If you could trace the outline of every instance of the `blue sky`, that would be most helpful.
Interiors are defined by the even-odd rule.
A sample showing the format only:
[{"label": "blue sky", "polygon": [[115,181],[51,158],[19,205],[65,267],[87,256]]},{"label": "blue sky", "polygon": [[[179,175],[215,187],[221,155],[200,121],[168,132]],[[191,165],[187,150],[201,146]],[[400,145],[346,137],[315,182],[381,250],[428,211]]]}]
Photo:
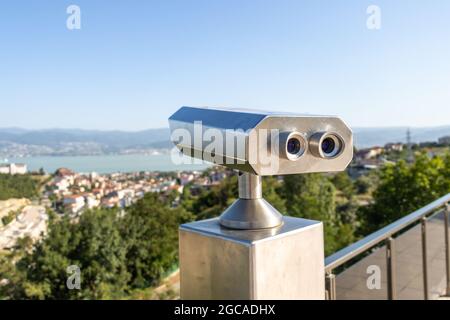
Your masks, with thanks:
[{"label": "blue sky", "polygon": [[[421,1],[417,0],[374,1],[356,0],[309,0],[211,0],[109,1],[98,0],[48,1],[14,0],[0,3],[0,127],[117,129],[132,130],[167,126],[167,118],[181,105],[203,105],[254,108],[320,114],[338,114],[352,126],[433,126],[450,124],[450,0]],[[81,30],[66,29],[66,7],[76,3],[81,9]],[[381,30],[368,30],[366,8],[373,4],[381,8]]]}]

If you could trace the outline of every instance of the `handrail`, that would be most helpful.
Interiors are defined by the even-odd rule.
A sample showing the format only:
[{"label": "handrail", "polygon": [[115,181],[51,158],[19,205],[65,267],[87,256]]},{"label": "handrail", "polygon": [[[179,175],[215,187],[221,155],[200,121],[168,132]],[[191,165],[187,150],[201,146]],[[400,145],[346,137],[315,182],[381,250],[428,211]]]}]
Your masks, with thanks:
[{"label": "handrail", "polygon": [[450,193],[442,197],[404,217],[396,221],[358,241],[336,252],[325,259],[325,269],[326,273],[331,273],[333,269],[338,267],[360,254],[370,249],[395,234],[414,223],[419,221],[435,210],[443,206],[450,201]]}]

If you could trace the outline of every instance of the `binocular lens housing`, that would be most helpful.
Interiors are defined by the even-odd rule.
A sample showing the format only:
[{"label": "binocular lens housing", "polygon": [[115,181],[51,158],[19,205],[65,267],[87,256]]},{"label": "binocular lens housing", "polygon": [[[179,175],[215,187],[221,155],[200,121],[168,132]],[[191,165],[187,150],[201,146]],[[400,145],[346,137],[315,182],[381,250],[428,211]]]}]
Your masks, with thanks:
[{"label": "binocular lens housing", "polygon": [[325,159],[332,159],[337,157],[343,152],[344,148],[344,142],[342,138],[338,134],[334,133],[321,132],[313,135],[311,138],[309,143],[311,152],[317,157]]},{"label": "binocular lens housing", "polygon": [[183,154],[198,159],[204,160],[243,172],[264,176],[294,174],[318,172],[335,172],[344,170],[352,160],[353,154],[353,139],[351,130],[341,119],[335,116],[324,116],[242,109],[212,108],[206,107],[185,107],[181,108],[172,115],[169,120],[172,141]]},{"label": "binocular lens housing", "polygon": [[295,155],[301,150],[301,145],[300,141],[296,138],[290,138],[288,142],[287,143],[287,149],[288,153]]},{"label": "binocular lens housing", "polygon": [[342,152],[344,148],[344,144],[343,140],[339,135],[335,133],[320,132],[311,136],[308,146],[304,135],[298,132],[284,132],[279,136],[281,137],[280,141],[281,151],[285,158],[292,161],[298,160],[305,152],[308,148],[314,156],[324,159],[333,159],[339,156]]},{"label": "binocular lens housing", "polygon": [[298,132],[292,132],[290,133],[284,132],[279,136],[281,137],[280,144],[282,153],[288,160],[295,161],[299,159],[304,153],[306,149],[307,145],[306,141],[302,134]]}]

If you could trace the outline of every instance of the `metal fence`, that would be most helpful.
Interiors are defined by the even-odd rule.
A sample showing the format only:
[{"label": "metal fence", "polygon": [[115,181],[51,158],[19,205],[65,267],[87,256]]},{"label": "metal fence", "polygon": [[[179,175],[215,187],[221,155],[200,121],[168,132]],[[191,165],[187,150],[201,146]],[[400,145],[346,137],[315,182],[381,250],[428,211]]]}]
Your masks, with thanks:
[{"label": "metal fence", "polygon": [[[325,278],[327,299],[331,300],[342,299],[423,299],[427,300],[443,294],[450,295],[450,256],[449,235],[450,193],[424,207],[400,219],[335,253],[325,259]],[[373,266],[377,267],[381,280],[381,286],[375,290],[367,287],[368,271]]]}]

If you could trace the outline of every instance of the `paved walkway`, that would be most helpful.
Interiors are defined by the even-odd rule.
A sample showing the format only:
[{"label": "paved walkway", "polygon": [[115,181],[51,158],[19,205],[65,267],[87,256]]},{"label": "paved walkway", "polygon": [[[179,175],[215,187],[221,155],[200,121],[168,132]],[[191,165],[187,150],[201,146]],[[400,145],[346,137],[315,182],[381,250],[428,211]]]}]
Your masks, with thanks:
[{"label": "paved walkway", "polygon": [[162,281],[162,283],[159,287],[155,288],[154,293],[159,296],[165,294],[169,294],[169,297],[164,298],[167,299],[174,299],[178,300],[179,299],[180,291],[180,280],[179,269],[175,270],[175,271]]},{"label": "paved walkway", "polygon": [[0,228],[0,249],[9,249],[13,247],[18,239],[27,236],[34,240],[38,239],[41,235],[42,232],[46,232],[48,218],[44,208],[39,206],[26,206],[20,215],[14,220],[7,225]]},{"label": "paved walkway", "polygon": [[[385,247],[383,246],[341,273],[336,276],[337,299],[347,300],[348,299],[368,299],[372,300],[377,299],[387,299],[386,262],[386,254]],[[424,297],[422,270],[422,259],[421,226],[419,225],[395,238],[396,274],[396,281],[397,299],[402,299],[406,300],[415,299],[423,299]],[[430,299],[437,299],[443,294],[445,287],[445,255],[444,228],[443,215],[439,214],[428,221],[427,226],[427,250],[429,294]],[[367,282],[368,278],[371,274],[367,274],[367,268],[372,265],[378,266],[381,271],[381,289],[368,289]]]}]

